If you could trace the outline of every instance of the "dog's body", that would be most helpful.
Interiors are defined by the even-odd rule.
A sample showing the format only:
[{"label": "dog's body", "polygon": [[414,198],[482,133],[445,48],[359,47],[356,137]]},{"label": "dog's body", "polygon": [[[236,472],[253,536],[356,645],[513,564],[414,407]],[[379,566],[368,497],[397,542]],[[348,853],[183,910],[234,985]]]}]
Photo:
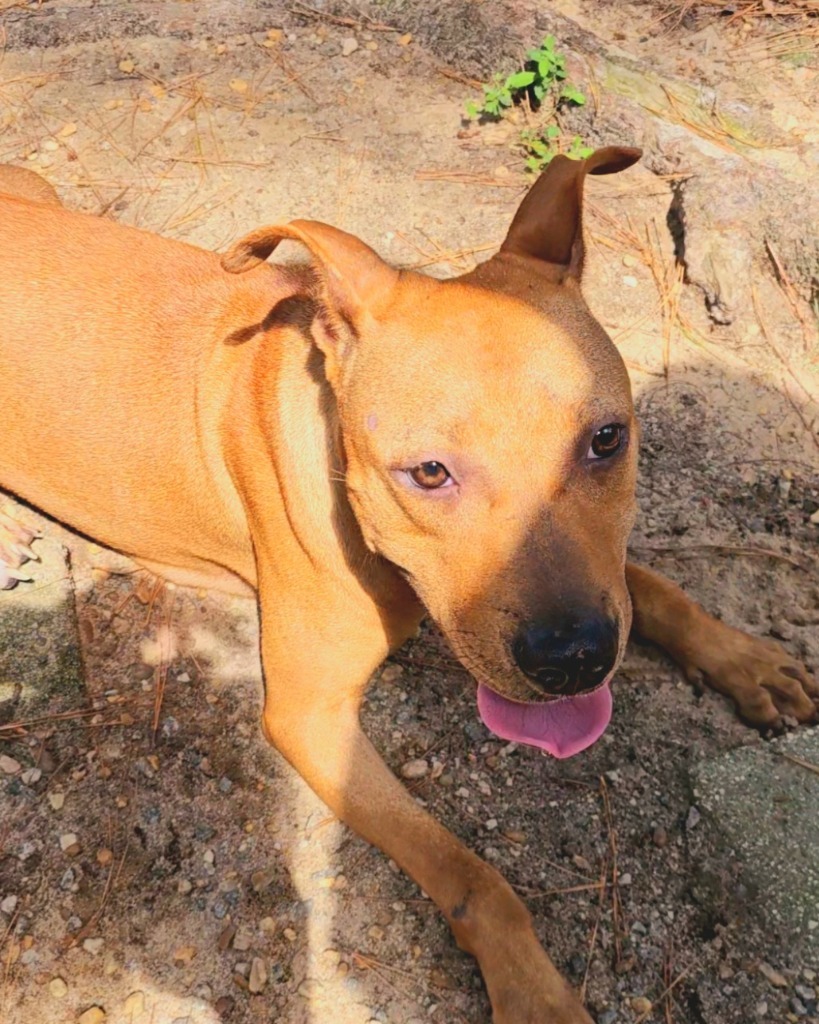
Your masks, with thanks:
[{"label": "dog's body", "polygon": [[[0,178],[0,199],[0,366],[0,486],[176,582],[259,595],[266,692],[264,731],[331,808],[403,866],[443,910],[461,946],[479,959],[498,1024],[581,1024],[590,1020],[536,941],[527,911],[502,878],[426,814],[391,775],[357,724],[360,701],[373,669],[417,628],[426,605],[481,684],[481,714],[495,730],[564,755],[588,745],[607,724],[608,682],[622,654],[632,617],[640,634],[666,648],[690,675],[705,674],[755,724],[776,725],[784,712],[807,722],[815,713],[816,684],[779,648],[720,625],[659,576],[625,564],[625,546],[633,515],[637,435],[623,363],[580,297],[582,181],[586,171],[608,173],[633,163],[636,153],[609,149],[578,165],[558,158],[523,203],[499,256],[464,278],[447,283],[393,271],[360,241],[321,224],[301,223],[255,232],[225,257],[45,204],[49,197],[19,174]],[[31,531],[0,520],[0,587],[21,577]],[[301,241],[313,255],[314,268],[276,268],[261,262],[283,237]]]}]

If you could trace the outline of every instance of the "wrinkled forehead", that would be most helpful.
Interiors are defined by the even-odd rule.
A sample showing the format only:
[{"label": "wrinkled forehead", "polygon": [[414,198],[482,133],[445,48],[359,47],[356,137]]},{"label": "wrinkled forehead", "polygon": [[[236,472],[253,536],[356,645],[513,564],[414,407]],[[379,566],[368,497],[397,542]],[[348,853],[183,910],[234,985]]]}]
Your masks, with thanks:
[{"label": "wrinkled forehead", "polygon": [[348,397],[356,409],[376,416],[381,423],[459,417],[494,418],[499,428],[506,418],[532,417],[542,410],[566,410],[583,407],[585,416],[630,413],[630,388],[624,364],[615,347],[579,297],[558,292],[538,308],[508,296],[470,285],[417,278],[398,292],[397,298],[360,346]]}]

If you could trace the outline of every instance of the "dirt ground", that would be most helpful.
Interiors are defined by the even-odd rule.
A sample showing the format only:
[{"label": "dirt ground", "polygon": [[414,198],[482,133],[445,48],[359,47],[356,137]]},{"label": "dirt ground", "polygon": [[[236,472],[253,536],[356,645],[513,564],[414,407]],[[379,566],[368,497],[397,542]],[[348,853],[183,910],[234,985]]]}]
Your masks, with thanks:
[{"label": "dirt ground", "polygon": [[[515,142],[528,115],[521,109],[500,125],[469,125],[462,117],[476,78],[514,69],[522,53],[552,30],[591,101],[564,122],[586,140],[643,146],[644,162],[627,174],[589,182],[587,298],[628,361],[643,428],[635,557],[669,574],[724,620],[780,641],[819,670],[817,539],[819,535],[819,241],[819,21],[812,3],[742,0],[729,4],[584,0],[342,4],[74,0],[0,0],[0,160],[31,167],[52,181],[67,205],[216,249],[261,224],[301,217],[323,219],[360,235],[393,262],[443,276],[467,269],[497,246],[528,181]],[[32,594],[0,594],[0,684],[26,680],[0,708],[0,752],[21,766],[0,778],[0,1020],[13,1024],[69,1023],[94,1006],[113,1024],[203,1024],[281,1021],[290,1024],[479,1024],[490,1016],[474,962],[459,953],[431,902],[381,855],[336,822],[264,740],[259,730],[260,684],[254,604],[167,588],[26,509],[47,534]],[[657,652],[634,648],[618,676],[612,726],[595,748],[560,764],[491,737],[476,716],[473,685],[430,626],[375,678],[366,705],[366,730],[394,769],[422,757],[430,770],[411,787],[436,816],[504,872],[533,910],[538,932],[559,968],[583,991],[598,1023],[730,1024],[817,1020],[817,948],[795,928],[775,922],[716,818],[700,812],[692,783],[698,767],[739,746],[764,744],[717,694],[696,694]],[[58,683],[43,708],[27,683],[50,671]],[[54,654],[59,622],[70,657]]]}]

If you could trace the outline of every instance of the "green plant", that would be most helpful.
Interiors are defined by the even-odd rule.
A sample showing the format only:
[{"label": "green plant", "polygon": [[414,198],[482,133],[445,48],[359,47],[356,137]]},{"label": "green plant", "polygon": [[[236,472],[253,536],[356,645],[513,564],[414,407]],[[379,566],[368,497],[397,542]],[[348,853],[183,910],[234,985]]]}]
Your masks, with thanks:
[{"label": "green plant", "polygon": [[579,105],[585,104],[585,96],[582,91],[567,80],[566,57],[557,51],[555,37],[550,35],[546,37],[539,48],[528,51],[524,68],[504,78],[501,74],[495,74],[489,83],[483,85],[483,103],[467,102],[466,109],[468,116],[473,119],[481,116],[496,120],[501,118],[506,110],[525,95],[529,96],[534,107],[539,107],[547,96],[552,95],[556,106],[563,102]]},{"label": "green plant", "polygon": [[541,133],[529,131],[521,133],[520,146],[526,158],[526,166],[528,170],[537,173],[545,169],[555,156],[560,153],[572,159],[584,159],[592,154],[593,149],[585,145],[578,135],[574,135],[568,147],[561,148],[560,143],[561,132],[557,125],[547,125],[546,130]]}]

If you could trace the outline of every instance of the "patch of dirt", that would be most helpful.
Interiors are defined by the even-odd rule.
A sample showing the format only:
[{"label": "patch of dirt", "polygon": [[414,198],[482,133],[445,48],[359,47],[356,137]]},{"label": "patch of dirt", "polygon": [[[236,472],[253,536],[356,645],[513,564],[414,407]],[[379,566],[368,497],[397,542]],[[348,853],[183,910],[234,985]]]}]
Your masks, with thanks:
[{"label": "patch of dirt", "polygon": [[[299,216],[323,219],[359,234],[393,262],[443,275],[467,269],[497,245],[528,182],[514,147],[526,111],[499,126],[465,126],[463,103],[475,93],[462,79],[511,69],[521,52],[552,30],[592,101],[565,124],[592,141],[644,145],[645,161],[626,175],[589,182],[587,296],[630,366],[643,429],[635,555],[674,577],[710,609],[732,624],[779,637],[793,653],[819,668],[819,591],[816,585],[819,423],[812,216],[819,148],[819,90],[813,18],[792,22],[660,18],[668,6],[559,0],[546,10],[535,2],[337,5],[266,4],[70,1],[5,6],[0,74],[0,158],[39,170],[68,204],[215,249],[258,225]],[[262,737],[254,604],[162,588],[52,524],[45,525],[69,550],[89,703],[77,715],[0,729],[0,751],[42,775],[0,778],[0,1018],[12,1024],[72,1021],[94,1004],[115,1024],[279,1021],[344,1024],[489,1021],[489,1009],[473,961],[459,953],[430,902],[378,852],[337,824]],[[650,1019],[675,1024],[730,1024],[798,1019],[792,1006],[816,980],[795,935],[773,928],[714,822],[699,819],[690,780],[698,763],[737,745],[762,743],[714,693],[696,694],[656,651],[632,649],[618,679],[613,726],[594,749],[560,764],[492,738],[476,718],[473,685],[428,627],[375,678],[366,706],[366,731],[396,771],[410,759],[426,758],[431,772],[411,786],[435,815],[503,872],[527,899],[546,947],[603,1024]],[[247,990],[252,968],[266,979],[262,995]],[[675,286],[675,254],[685,260],[685,277]],[[772,984],[759,962],[780,972],[784,984]],[[80,848],[65,853],[59,837],[71,834]],[[778,34],[798,29],[792,51]]]}]

